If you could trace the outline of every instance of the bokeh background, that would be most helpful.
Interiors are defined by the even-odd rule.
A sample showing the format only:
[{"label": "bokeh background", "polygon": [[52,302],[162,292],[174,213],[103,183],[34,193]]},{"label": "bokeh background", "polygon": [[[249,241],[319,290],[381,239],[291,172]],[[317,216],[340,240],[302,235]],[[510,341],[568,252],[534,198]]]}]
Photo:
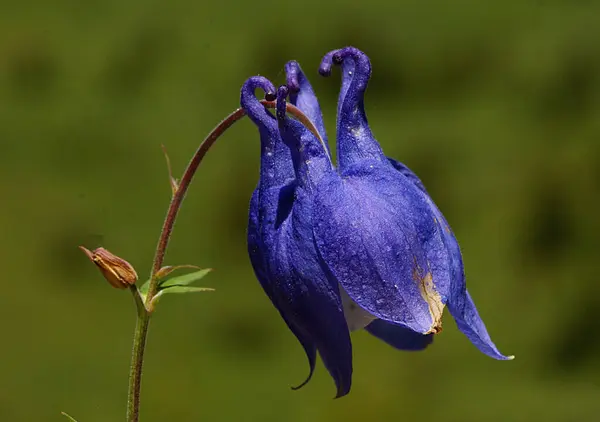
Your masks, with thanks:
[{"label": "bokeh background", "polygon": [[335,401],[333,383],[320,362],[312,383],[296,393],[288,388],[304,379],[307,369],[303,352],[257,284],[246,254],[245,236],[248,202],[257,179],[259,143],[255,128],[246,120],[235,126],[216,145],[202,165],[181,212],[166,263],[188,263],[217,269],[203,282],[217,292],[163,299],[151,325],[143,387],[141,421],[440,421],[453,422],[532,421],[561,422],[597,420],[600,409],[600,338],[596,332],[600,301],[598,248],[600,191],[600,7],[599,1],[372,1],[230,2],[111,0],[2,1],[0,8],[0,259],[3,278],[0,296],[0,421],[61,421],[60,411],[68,411],[81,422],[124,421],[134,307],[129,293],[111,289],[76,246],[103,246],[131,261],[142,276],[147,275],[170,192],[161,144],[166,144],[177,175],[207,132],[238,104],[239,89],[246,78],[260,73],[282,84],[284,62],[297,58],[319,94],[331,139],[334,134],[339,71],[327,80],[316,73],[321,56],[331,49],[353,44],[369,54],[375,71],[367,95],[367,112],[374,132],[387,153],[415,169],[452,225],[463,248],[469,288],[495,342],[504,353],[517,355],[513,362],[497,362],[479,353],[446,317],[444,330],[427,352],[400,353],[362,331],[353,335],[355,362],[353,393]]}]

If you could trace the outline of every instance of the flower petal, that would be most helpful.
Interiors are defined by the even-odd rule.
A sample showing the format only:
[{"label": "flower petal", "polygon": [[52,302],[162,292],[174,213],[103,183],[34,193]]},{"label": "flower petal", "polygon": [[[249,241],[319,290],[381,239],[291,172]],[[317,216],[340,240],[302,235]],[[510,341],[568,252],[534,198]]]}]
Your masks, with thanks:
[{"label": "flower petal", "polygon": [[[261,156],[260,181],[263,190],[272,189],[279,189],[293,179],[294,175],[293,166],[289,149],[280,139],[276,118],[255,98],[254,91],[258,88],[263,89],[266,94],[275,95],[275,88],[269,80],[263,77],[256,76],[248,79],[242,87],[240,103],[247,113],[249,118],[256,124],[259,130],[261,143]],[[259,198],[260,203],[265,202]],[[275,210],[275,205],[271,208]]]},{"label": "flower petal", "polygon": [[279,298],[275,293],[276,285],[271,279],[267,270],[261,233],[261,226],[272,224],[277,220],[277,214],[282,211],[278,207],[279,199],[281,192],[285,192],[294,175],[291,155],[288,148],[284,145],[279,136],[276,119],[265,109],[255,97],[254,92],[256,88],[261,88],[267,93],[272,94],[276,91],[272,83],[263,77],[254,77],[247,80],[242,89],[241,98],[241,104],[246,110],[251,120],[258,126],[261,140],[261,177],[258,188],[254,191],[250,203],[247,239],[249,256],[256,276],[265,292],[292,332],[304,348],[309,364],[310,370],[307,378],[298,388],[306,384],[311,378],[314,371],[316,360],[316,346],[308,334],[302,331],[293,321],[293,315],[286,311],[285,307],[280,303]]},{"label": "flower petal", "polygon": [[311,191],[325,173],[333,171],[333,166],[331,162],[327,148],[314,134],[298,121],[291,119],[286,116],[286,97],[288,93],[288,89],[285,85],[278,89],[277,102],[277,118],[279,126],[279,130],[282,140],[290,149],[296,177],[296,181],[298,185]]},{"label": "flower petal", "polygon": [[434,334],[422,334],[414,331],[403,326],[384,321],[380,319],[376,319],[364,328],[369,332],[369,333],[382,340],[396,349],[408,351],[418,351],[423,350],[433,342]]},{"label": "flower petal", "polygon": [[503,356],[492,341],[482,320],[479,315],[473,302],[466,288],[466,284],[463,263],[459,245],[452,231],[445,218],[429,196],[419,178],[407,167],[403,164],[390,158],[390,163],[402,174],[410,180],[426,194],[432,211],[443,234],[444,243],[448,250],[451,263],[451,276],[449,286],[437,285],[448,295],[447,302],[448,309],[456,321],[458,327],[480,351],[496,359],[503,360],[511,360],[512,356]]},{"label": "flower petal", "polygon": [[267,248],[271,251],[269,265],[274,283],[274,293],[285,314],[292,316],[294,324],[303,332],[307,333],[316,346],[326,367],[337,385],[337,398],[349,393],[351,385],[352,365],[352,348],[348,329],[344,316],[337,284],[331,283],[319,264],[318,256],[314,247],[311,224],[306,218],[310,200],[302,188],[296,191],[297,199],[291,217],[282,222],[277,236],[270,238]]},{"label": "flower petal", "polygon": [[[292,315],[294,324],[303,332],[307,333],[315,344],[326,366],[337,386],[337,398],[349,393],[351,385],[352,365],[352,349],[348,328],[344,317],[338,284],[327,275],[322,267],[315,247],[312,229],[312,184],[309,176],[306,183],[298,182],[291,197],[280,196],[278,207],[288,208],[286,201],[292,201],[291,211],[275,226],[261,225],[261,237],[264,243],[268,268],[274,283],[274,292],[287,315]],[[293,145],[311,139],[303,137],[307,131],[296,131],[297,127],[293,121],[285,116],[285,100],[286,90],[280,88],[278,95],[278,117],[283,136]],[[325,153],[321,146],[320,156],[311,147],[307,146],[303,150],[314,152],[313,161],[326,160]],[[290,136],[300,136],[302,140],[292,141]]]},{"label": "flower petal", "polygon": [[376,317],[402,325],[421,333],[438,332],[444,300],[436,289],[437,277],[449,278],[447,253],[430,209],[421,191],[386,163],[371,161],[372,165],[350,169],[343,178],[335,174],[325,177],[318,187],[315,197],[313,217],[316,243],[323,260],[331,272],[354,301]]},{"label": "flower petal", "polygon": [[280,314],[284,321],[303,347],[309,363],[309,373],[306,379],[299,385],[292,389],[298,389],[307,384],[310,380],[314,372],[316,361],[316,347],[308,335],[302,332],[290,319],[276,301],[276,297],[274,293],[274,284],[269,278],[265,266],[264,256],[263,258],[261,241],[259,233],[258,208],[258,189],[254,191],[250,203],[247,241],[248,251],[255,274],[264,291]]},{"label": "flower petal", "polygon": [[430,259],[437,263],[432,266],[438,269],[439,275],[433,270],[433,275],[436,282],[436,289],[441,296],[444,304],[446,303],[450,295],[451,283],[457,273],[462,270],[462,260],[458,244],[445,218],[428,193],[422,182],[415,173],[402,163],[391,158],[388,158],[388,162],[422,192],[424,198],[428,204],[446,250],[445,254],[435,256]]},{"label": "flower petal", "polygon": [[323,59],[319,71],[324,76],[330,75],[333,64],[342,65],[342,86],[338,102],[337,131],[337,152],[339,168],[342,173],[350,166],[358,161],[370,159],[384,162],[386,159],[379,144],[374,138],[369,127],[364,107],[364,96],[371,73],[371,65],[367,56],[359,50],[353,47],[347,47],[328,53]]},{"label": "flower petal", "polygon": [[392,158],[389,157],[387,158],[391,165],[403,175],[407,178],[425,194],[429,195],[426,190],[424,185],[417,175],[404,164]]},{"label": "flower petal", "polygon": [[[458,327],[480,351],[493,358],[500,360],[512,360],[515,356],[506,356],[501,354],[491,339],[483,322],[479,315],[470,295],[466,289],[456,289],[462,283],[457,283],[457,285],[453,285],[453,291],[448,304],[448,308],[455,320]],[[464,280],[461,286],[464,287]]]},{"label": "flower petal", "polygon": [[286,84],[290,91],[290,103],[299,108],[313,123],[327,146],[327,138],[321,110],[318,100],[311,85],[306,77],[297,61],[290,61],[285,65],[286,77]]}]

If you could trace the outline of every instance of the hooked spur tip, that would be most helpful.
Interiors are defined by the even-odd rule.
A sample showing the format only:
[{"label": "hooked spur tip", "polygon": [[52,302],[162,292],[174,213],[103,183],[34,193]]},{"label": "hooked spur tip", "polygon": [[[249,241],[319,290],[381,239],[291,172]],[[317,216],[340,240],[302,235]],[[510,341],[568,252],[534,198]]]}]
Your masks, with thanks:
[{"label": "hooked spur tip", "polygon": [[286,98],[289,94],[289,90],[287,86],[283,85],[278,88],[277,93],[277,104],[276,111],[277,119],[281,121],[285,119],[286,115]]},{"label": "hooked spur tip", "polygon": [[321,62],[321,64],[319,68],[319,74],[326,77],[331,75],[331,71],[333,64],[333,57],[335,53],[340,50],[335,50],[326,54],[323,58]]},{"label": "hooked spur tip", "polygon": [[254,76],[246,80],[242,87],[241,91],[241,95],[240,102],[242,107],[246,108],[258,105],[259,103],[257,98],[255,94],[256,89],[262,89],[265,93],[265,98],[270,94],[275,93],[275,87],[270,80],[264,77],[260,76]]},{"label": "hooked spur tip", "polygon": [[332,60],[334,64],[339,65],[343,63],[345,59],[349,58],[353,60],[358,64],[362,62],[370,62],[366,54],[360,50],[352,46],[348,46],[337,50],[333,52]]},{"label": "hooked spur tip", "polygon": [[342,65],[347,58],[354,62],[355,70],[358,73],[370,77],[371,67],[370,61],[367,55],[355,47],[345,47],[340,49],[331,51],[324,56],[319,69],[319,73],[324,76],[329,76],[331,73],[331,69],[333,65]]},{"label": "hooked spur tip", "polygon": [[286,84],[288,88],[291,92],[296,92],[300,90],[299,76],[300,70],[299,65],[297,61],[292,60],[285,64],[286,80]]},{"label": "hooked spur tip", "polygon": [[259,96],[262,98],[263,96],[268,99],[277,91],[272,82],[266,78],[261,76],[255,76],[246,80],[241,89],[240,104],[246,113],[250,120],[260,128],[272,131],[276,130],[276,124],[272,118],[272,114],[268,112],[264,105],[260,101],[255,90],[260,89],[265,93]]},{"label": "hooked spur tip", "polygon": [[276,90],[274,86],[270,80],[264,77],[260,76],[255,76],[248,78],[245,82],[243,86],[243,90],[253,92],[258,88],[262,89],[266,93],[272,93]]}]

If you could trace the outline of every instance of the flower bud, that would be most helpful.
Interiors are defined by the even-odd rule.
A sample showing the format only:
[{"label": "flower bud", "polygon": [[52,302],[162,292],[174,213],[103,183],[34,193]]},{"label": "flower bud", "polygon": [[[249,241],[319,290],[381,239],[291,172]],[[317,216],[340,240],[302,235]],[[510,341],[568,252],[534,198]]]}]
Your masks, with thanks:
[{"label": "flower bud", "polygon": [[100,270],[107,281],[115,288],[124,289],[136,283],[138,276],[132,265],[123,259],[115,255],[103,248],[98,248],[92,251],[89,250],[82,246],[79,247]]}]

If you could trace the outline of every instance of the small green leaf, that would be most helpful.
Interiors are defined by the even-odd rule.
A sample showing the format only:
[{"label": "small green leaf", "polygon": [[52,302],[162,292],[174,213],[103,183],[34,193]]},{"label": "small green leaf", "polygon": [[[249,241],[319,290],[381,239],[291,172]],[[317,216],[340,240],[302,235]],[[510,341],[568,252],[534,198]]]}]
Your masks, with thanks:
[{"label": "small green leaf", "polygon": [[193,265],[177,265],[175,266],[165,266],[160,269],[156,274],[156,278],[161,279],[165,278],[166,277],[171,273],[174,271],[181,269],[186,269],[184,268],[200,270],[201,268],[197,266]]},{"label": "small green leaf", "polygon": [[162,296],[167,293],[175,293],[179,294],[186,293],[191,293],[200,292],[213,291],[216,289],[201,287],[197,287],[181,285],[176,285],[174,286],[170,286],[163,289],[158,292],[152,299],[149,308],[152,313],[156,305]]},{"label": "small green leaf", "polygon": [[166,280],[159,285],[159,290],[163,290],[169,287],[174,286],[186,286],[193,283],[198,280],[202,279],[208,273],[213,270],[209,268],[190,273],[180,276],[171,278]]},{"label": "small green leaf", "polygon": [[142,297],[145,299],[146,296],[149,288],[150,282],[150,280],[147,280],[143,285],[138,288],[139,291]]},{"label": "small green leaf", "polygon": [[160,293],[164,294],[169,293],[179,293],[177,294],[186,293],[202,292],[209,291],[216,291],[212,288],[201,287],[187,286],[177,285],[175,286],[171,286],[161,289]]},{"label": "small green leaf", "polygon": [[[174,287],[183,287],[201,279],[213,269],[207,268],[209,269],[202,269],[198,271],[175,277],[159,282],[157,295],[152,300],[151,310],[154,309],[154,305],[158,300],[157,298],[164,289],[170,289]],[[186,268],[200,268],[192,265],[178,265],[176,266],[165,266],[160,269],[155,276],[160,280],[172,272],[179,269]],[[145,303],[150,284],[150,279],[142,285],[138,289],[143,302]],[[171,291],[168,293],[184,293],[202,291],[209,291],[215,289],[204,288],[200,288],[200,290],[193,289],[184,291]]]},{"label": "small green leaf", "polygon": [[72,422],[77,422],[76,420],[65,412],[61,412],[61,414],[65,416],[67,418]]}]

